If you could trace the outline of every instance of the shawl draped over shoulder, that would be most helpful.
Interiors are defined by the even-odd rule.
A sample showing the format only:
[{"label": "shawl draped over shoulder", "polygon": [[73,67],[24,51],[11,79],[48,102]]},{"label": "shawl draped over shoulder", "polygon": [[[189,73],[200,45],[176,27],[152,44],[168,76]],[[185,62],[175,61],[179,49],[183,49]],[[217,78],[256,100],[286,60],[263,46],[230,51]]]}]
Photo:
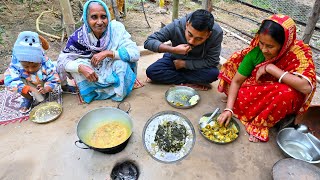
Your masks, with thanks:
[{"label": "shawl draped over shoulder", "polygon": [[[140,56],[136,43],[131,40],[131,36],[125,29],[123,24],[115,20],[110,21],[111,17],[109,11],[105,3],[99,0],[90,0],[85,3],[83,13],[83,18],[84,22],[83,26],[76,30],[69,38],[65,48],[60,54],[58,58],[58,72],[62,82],[66,81],[67,77],[75,79],[80,91],[80,95],[87,104],[93,100],[95,100],[111,98],[116,101],[121,101],[132,91],[134,82],[136,78],[136,74],[132,71],[136,68],[136,63]],[[98,41],[100,45],[96,47],[96,43],[92,41],[94,35],[87,21],[87,13],[89,4],[93,2],[98,2],[103,6],[106,12],[108,20],[108,24],[106,30],[103,35]],[[65,70],[66,64],[71,61],[76,61],[79,63],[87,65],[94,69],[98,76],[98,82],[90,82],[85,79],[84,76],[77,73],[72,73],[72,75]],[[100,62],[97,67],[91,67],[90,60],[94,54],[98,53],[105,50],[117,51],[120,58],[119,60],[113,60],[110,58],[106,58]],[[73,76],[78,76],[77,78]]]}]

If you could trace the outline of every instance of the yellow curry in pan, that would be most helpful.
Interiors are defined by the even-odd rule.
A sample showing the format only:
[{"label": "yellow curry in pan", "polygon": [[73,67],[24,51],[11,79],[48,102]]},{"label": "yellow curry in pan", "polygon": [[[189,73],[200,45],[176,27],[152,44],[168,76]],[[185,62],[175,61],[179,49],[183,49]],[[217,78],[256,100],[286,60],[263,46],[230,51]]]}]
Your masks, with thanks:
[{"label": "yellow curry in pan", "polygon": [[131,132],[128,126],[123,123],[112,121],[114,122],[109,122],[100,126],[92,133],[85,138],[85,142],[89,145],[96,148],[110,148],[119,145],[127,140],[130,135]]}]

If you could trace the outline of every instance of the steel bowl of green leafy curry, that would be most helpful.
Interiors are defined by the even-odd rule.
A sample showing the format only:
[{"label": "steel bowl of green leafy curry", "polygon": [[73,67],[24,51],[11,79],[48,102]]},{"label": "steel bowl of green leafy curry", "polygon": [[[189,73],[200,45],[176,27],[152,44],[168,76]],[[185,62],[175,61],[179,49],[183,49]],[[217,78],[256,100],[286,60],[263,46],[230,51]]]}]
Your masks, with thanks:
[{"label": "steel bowl of green leafy curry", "polygon": [[183,159],[191,152],[194,145],[196,136],[194,128],[192,124],[183,114],[173,111],[162,111],[152,116],[147,122],[144,127],[143,132],[143,139],[144,147],[151,157],[160,162],[167,163],[171,163],[179,161]]}]

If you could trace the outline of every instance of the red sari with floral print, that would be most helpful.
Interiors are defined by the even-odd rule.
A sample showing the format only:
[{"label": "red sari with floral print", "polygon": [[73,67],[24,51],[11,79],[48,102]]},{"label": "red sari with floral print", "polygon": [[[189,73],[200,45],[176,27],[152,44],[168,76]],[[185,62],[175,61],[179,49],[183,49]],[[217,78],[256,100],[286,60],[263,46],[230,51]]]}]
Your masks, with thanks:
[{"label": "red sari with floral print", "polygon": [[[287,115],[292,114],[296,114],[305,112],[309,106],[315,91],[316,83],[316,79],[315,68],[310,47],[301,41],[296,40],[296,27],[294,22],[290,17],[282,15],[273,15],[266,20],[271,20],[279,24],[284,28],[285,36],[285,42],[278,56],[272,59],[257,65],[250,75],[241,86],[233,109],[235,115],[244,125],[247,132],[262,141],[269,141],[269,128],[273,127],[276,123],[282,119]],[[258,69],[262,66],[271,63],[275,65],[284,71],[291,73],[306,79],[312,87],[312,91],[310,94],[306,95],[298,91],[283,83],[279,83],[276,78],[269,74],[263,75],[257,82],[255,78]],[[239,66],[245,55],[258,45],[260,36],[256,35],[249,47],[239,52],[234,53],[221,68],[221,72],[219,76],[220,80],[218,87],[218,90],[227,94],[233,77],[236,73]]]}]

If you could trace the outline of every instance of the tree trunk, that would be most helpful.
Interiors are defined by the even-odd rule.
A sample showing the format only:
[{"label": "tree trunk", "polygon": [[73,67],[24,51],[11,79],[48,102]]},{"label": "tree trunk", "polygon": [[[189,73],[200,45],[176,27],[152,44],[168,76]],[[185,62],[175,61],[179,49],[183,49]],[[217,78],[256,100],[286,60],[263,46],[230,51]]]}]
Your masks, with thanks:
[{"label": "tree trunk", "polygon": [[117,4],[116,0],[111,0],[113,10],[115,18],[117,21],[121,21],[119,13],[117,6]]},{"label": "tree trunk", "polygon": [[178,18],[179,0],[173,0],[173,7],[172,18],[172,22],[173,20]]},{"label": "tree trunk", "polygon": [[71,7],[69,0],[59,0],[60,2],[61,9],[63,18],[64,25],[66,29],[66,33],[68,37],[75,31],[75,24]]},{"label": "tree trunk", "polygon": [[210,0],[202,0],[202,9],[209,10],[207,11],[212,12],[212,1]]},{"label": "tree trunk", "polygon": [[317,22],[319,20],[320,8],[320,0],[316,0],[313,7],[312,11],[308,19],[307,25],[302,39],[303,39],[304,43],[309,44],[311,38]]}]

